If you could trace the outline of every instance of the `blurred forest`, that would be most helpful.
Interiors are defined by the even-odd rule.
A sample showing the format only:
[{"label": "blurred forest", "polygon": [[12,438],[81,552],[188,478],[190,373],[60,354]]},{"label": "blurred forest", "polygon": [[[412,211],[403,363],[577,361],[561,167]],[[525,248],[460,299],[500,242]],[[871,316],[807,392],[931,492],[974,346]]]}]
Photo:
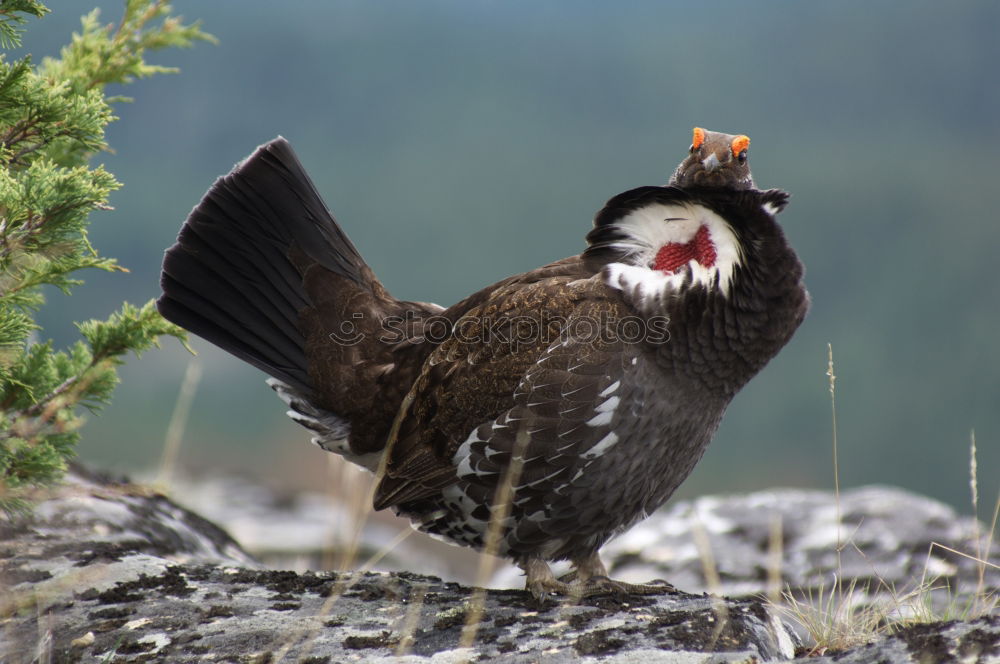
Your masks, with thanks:
[{"label": "blurred forest", "polygon": [[[822,3],[783,1],[471,2],[460,0],[307,0],[279,4],[254,0],[175,1],[187,20],[201,19],[220,44],[151,56],[154,63],[181,67],[181,74],[137,82],[108,134],[115,153],[97,157],[125,183],[110,211],[93,214],[92,244],[130,269],[128,274],[92,273],[71,298],[51,292],[41,334],[64,345],[78,337],[70,321],[107,316],[124,298],[137,304],[157,296],[160,259],[190,209],[216,177],[277,133],[290,139],[335,215],[388,288],[398,297],[449,304],[495,280],[580,251],[594,213],[606,199],[630,187],[663,183],[687,151],[692,126],[750,135],[752,167],[759,187],[782,187],[794,196],[781,221],[805,263],[814,308],[788,348],[737,397],[706,455],[680,496],[778,486],[833,486],[827,344],[835,351],[841,485],[894,484],[937,497],[968,512],[970,431],[978,437],[981,515],[986,517],[1000,488],[1000,285],[996,265],[1000,236],[997,165],[1000,148],[1000,4],[996,0]],[[290,421],[258,371],[194,339],[204,371],[180,453],[180,464],[207,472],[235,469],[285,484],[314,481],[324,453],[307,444],[307,432]],[[177,343],[128,363],[113,404],[87,424],[79,454],[92,464],[124,471],[158,464],[166,430],[190,356]],[[28,27],[24,48],[38,59],[63,45],[91,3],[50,2],[54,15]],[[119,19],[120,2],[100,2],[106,23]]]}]

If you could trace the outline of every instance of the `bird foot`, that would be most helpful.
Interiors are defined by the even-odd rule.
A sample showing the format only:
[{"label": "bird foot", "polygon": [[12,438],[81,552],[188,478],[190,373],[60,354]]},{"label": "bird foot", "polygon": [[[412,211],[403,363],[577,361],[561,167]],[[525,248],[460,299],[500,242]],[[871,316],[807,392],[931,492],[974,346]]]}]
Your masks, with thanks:
[{"label": "bird foot", "polygon": [[663,579],[657,579],[645,584],[636,584],[613,580],[606,576],[597,576],[591,578],[587,584],[587,594],[582,596],[587,597],[608,594],[620,597],[626,597],[630,595],[658,595],[676,591],[675,587]]},{"label": "bird foot", "polygon": [[675,591],[675,587],[663,580],[656,580],[647,584],[634,584],[614,580],[603,574],[582,577],[576,569],[558,578],[554,577],[547,564],[540,562],[526,566],[527,575],[526,588],[541,604],[553,594],[560,595],[572,600],[608,595],[623,599],[631,595],[657,595]]},{"label": "bird foot", "polygon": [[540,605],[544,604],[553,594],[564,596],[573,596],[574,593],[572,584],[563,582],[554,578],[546,579],[531,579],[529,578],[526,583],[526,589]]}]

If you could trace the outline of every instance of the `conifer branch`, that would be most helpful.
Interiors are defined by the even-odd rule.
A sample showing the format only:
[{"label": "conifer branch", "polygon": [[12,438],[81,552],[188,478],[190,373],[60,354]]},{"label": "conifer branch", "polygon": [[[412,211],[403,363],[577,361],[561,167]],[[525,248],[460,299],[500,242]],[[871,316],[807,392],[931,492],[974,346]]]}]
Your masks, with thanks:
[{"label": "conifer branch", "polygon": [[[118,381],[117,368],[129,353],[141,354],[165,334],[185,340],[184,331],[161,318],[151,301],[141,308],[126,304],[107,320],[77,323],[83,339],[62,352],[29,336],[39,330],[32,313],[45,304],[42,285],[53,285],[67,292],[82,282],[73,276],[82,269],[125,270],[112,259],[100,256],[89,243],[87,228],[91,211],[108,209],[108,195],[121,185],[102,167],[90,168],[90,157],[107,148],[103,129],[115,119],[109,104],[122,99],[104,96],[105,85],[175,70],[145,62],[146,51],[189,46],[198,41],[215,41],[195,23],[185,25],[165,0],[124,0],[123,16],[117,26],[100,24],[97,9],[82,18],[82,28],[56,58],[46,58],[36,67],[28,56],[11,63],[0,56],[0,512],[23,509],[26,503],[19,492],[25,487],[58,480],[73,452],[83,420],[80,410],[96,410],[108,402]],[[17,47],[28,18],[41,18],[50,10],[36,0],[0,0],[0,46]]]}]

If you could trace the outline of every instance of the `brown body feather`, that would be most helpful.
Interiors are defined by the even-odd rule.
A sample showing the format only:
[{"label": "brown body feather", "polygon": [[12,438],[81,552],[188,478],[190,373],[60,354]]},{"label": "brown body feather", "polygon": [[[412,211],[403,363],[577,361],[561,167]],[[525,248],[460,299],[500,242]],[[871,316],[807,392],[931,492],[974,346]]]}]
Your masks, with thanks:
[{"label": "brown body feather", "polygon": [[607,289],[591,283],[589,289],[573,288],[568,285],[594,275],[578,257],[572,257],[491,286],[445,311],[443,315],[453,321],[455,333],[430,353],[398,414],[395,435],[387,440],[387,464],[375,496],[376,510],[433,495],[457,479],[452,458],[471,430],[514,406],[514,393],[530,367],[534,366],[552,341],[559,338],[564,321],[572,319],[583,302]]}]

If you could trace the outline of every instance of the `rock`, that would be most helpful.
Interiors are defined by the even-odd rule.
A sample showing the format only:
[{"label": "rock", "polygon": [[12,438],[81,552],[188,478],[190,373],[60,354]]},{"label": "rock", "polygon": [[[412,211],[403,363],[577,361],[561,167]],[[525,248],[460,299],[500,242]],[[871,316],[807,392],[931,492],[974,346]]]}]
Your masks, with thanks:
[{"label": "rock", "polygon": [[[63,484],[46,493],[45,498],[36,504],[30,520],[0,521],[0,540],[5,558],[31,561],[31,574],[57,576],[66,571],[60,564],[81,568],[97,562],[115,562],[127,554],[141,553],[175,562],[208,562],[257,566],[256,561],[222,529],[199,515],[178,505],[161,494],[123,479],[100,474],[74,463]],[[7,565],[5,575],[20,574]]]},{"label": "rock", "polygon": [[[315,491],[279,491],[238,475],[214,474],[196,479],[182,476],[171,481],[171,494],[180,503],[224,528],[257,560],[271,568],[290,569],[298,571],[331,569],[354,549],[353,559],[364,561],[377,554],[382,556],[378,568],[387,571],[410,571],[414,560],[421,560],[420,573],[443,576],[449,580],[471,580],[455,570],[451,562],[453,556],[441,555],[440,549],[445,548],[447,554],[465,554],[460,548],[441,545],[434,551],[427,551],[427,537],[413,537],[399,542],[398,533],[411,530],[408,521],[394,517],[386,511],[376,514],[369,510],[353,509],[334,496]],[[359,470],[352,477],[359,495],[367,494],[370,474]],[[465,566],[475,569],[475,563]]]},{"label": "rock", "polygon": [[[880,580],[902,592],[923,578],[947,582],[959,592],[977,584],[979,567],[973,560],[930,544],[934,542],[975,557],[975,519],[961,516],[945,504],[890,487],[863,487],[842,492],[839,534],[837,502],[829,492],[781,489],[734,496],[711,496],[670,504],[607,545],[601,553],[615,577],[638,583],[662,577],[684,591],[741,597],[769,592],[768,577],[780,574],[779,590],[789,588],[801,595],[829,584],[839,572],[844,579]],[[267,566],[301,571],[327,569],[359,527],[359,518],[324,494],[313,492],[286,494],[236,476],[215,475],[195,481],[183,479],[173,487],[184,504],[231,532],[244,547]],[[388,571],[417,571],[468,584],[474,582],[477,565],[474,552],[456,547],[430,550],[436,543],[420,535],[393,545],[378,567]],[[360,561],[388,547],[407,524],[368,512],[360,538]],[[523,588],[523,574],[514,566],[504,564],[488,585],[494,588]],[[776,563],[771,551],[772,528],[779,526],[781,557]],[[706,580],[704,563],[710,557],[719,578],[717,586]],[[985,582],[994,588],[1000,585],[1000,572],[987,567]],[[999,545],[993,552],[994,562],[1000,562]],[[980,537],[980,550],[986,550],[986,538]],[[704,533],[703,544],[694,534]]]},{"label": "rock", "polygon": [[[104,660],[118,662],[165,661],[370,661],[405,654],[412,661],[461,661],[485,657],[495,661],[588,661],[610,657],[625,661],[702,662],[705,652],[717,652],[714,661],[779,660],[791,656],[796,641],[763,601],[732,601],[680,593],[622,601],[599,597],[576,604],[551,602],[542,607],[523,590],[495,590],[482,593],[432,577],[401,573],[298,573],[260,569],[223,531],[160,495],[85,472],[73,472],[66,485],[38,504],[33,517],[5,525],[0,571],[6,589],[2,609],[0,662]],[[465,648],[462,635],[470,615],[479,610],[475,637]]]},{"label": "rock", "polygon": [[[893,601],[897,615],[924,607],[908,607],[900,600],[923,584],[937,586],[940,590],[920,594],[921,601],[931,598],[937,611],[977,595],[996,593],[1000,587],[1000,546],[993,546],[979,524],[971,517],[962,517],[942,503],[895,488],[873,486],[843,491],[839,503],[828,491],[776,490],[729,497],[710,496],[675,504],[655,514],[605,547],[603,554],[613,577],[634,581],[661,577],[688,591],[708,591],[719,595],[740,597],[781,590],[800,598],[830,588],[838,576],[845,587],[853,581],[855,602]],[[714,569],[719,581],[715,586],[706,581],[706,559]],[[772,538],[779,533],[780,560],[773,555]],[[973,559],[991,550],[991,564],[980,564]],[[698,546],[692,534],[701,531],[709,547]],[[769,578],[781,580],[778,588],[769,588]]]},{"label": "rock", "polygon": [[[36,607],[45,618],[40,624],[35,614],[9,621],[3,632],[27,649],[41,636],[56,662],[78,655],[99,659],[112,656],[114,661],[305,661],[343,661],[412,655],[414,661],[460,655],[463,629],[473,605],[469,589],[431,577],[397,573],[367,573],[350,576],[227,568],[211,565],[165,565],[137,556],[129,570],[114,570],[115,584],[83,582]],[[493,661],[581,661],[643,649],[674,657],[671,661],[704,661],[704,651],[719,651],[718,661],[775,660],[790,657],[794,642],[759,601],[730,602],[678,594],[623,603],[606,599],[565,606],[552,603],[541,609],[524,591],[487,591],[474,644],[466,650],[476,660],[486,657]],[[73,645],[89,632],[96,636],[90,645]],[[676,655],[686,651],[692,656],[686,660]]]},{"label": "rock", "polygon": [[[407,573],[300,573],[263,569],[221,529],[154,492],[79,470],[61,489],[39,503],[32,517],[3,524],[0,548],[0,661],[5,662],[301,662],[384,661],[421,662],[737,662],[790,661],[799,640],[767,602],[755,598],[727,599],[679,592],[620,601],[609,597],[539,605],[523,590],[478,591],[433,577]],[[788,561],[782,567],[784,578],[799,588],[824,581],[836,559],[830,496],[813,492],[774,492],[680,503],[625,536],[610,549],[616,578],[665,576],[679,586],[704,584],[701,558],[688,533],[695,514],[704,525],[723,588],[745,594],[760,591],[774,514],[781,514]],[[966,545],[968,525],[937,504],[896,490],[868,489],[841,499],[842,523],[858,525],[843,536],[871,548],[864,578],[871,578],[871,567],[900,565],[899,579],[910,572],[928,537]],[[853,650],[803,659],[809,662],[996,662],[1000,633],[996,615],[972,621],[913,625]],[[941,567],[955,583],[965,583],[971,567],[941,553]],[[844,569],[860,569],[843,550]],[[469,623],[476,625],[474,638],[462,637]]]},{"label": "rock", "polygon": [[869,644],[857,647],[848,652],[825,656],[807,657],[796,660],[796,664],[868,664],[884,662],[890,664],[904,663],[923,664],[997,664],[1000,660],[1000,616],[988,615],[969,622],[952,621],[911,625]]}]

